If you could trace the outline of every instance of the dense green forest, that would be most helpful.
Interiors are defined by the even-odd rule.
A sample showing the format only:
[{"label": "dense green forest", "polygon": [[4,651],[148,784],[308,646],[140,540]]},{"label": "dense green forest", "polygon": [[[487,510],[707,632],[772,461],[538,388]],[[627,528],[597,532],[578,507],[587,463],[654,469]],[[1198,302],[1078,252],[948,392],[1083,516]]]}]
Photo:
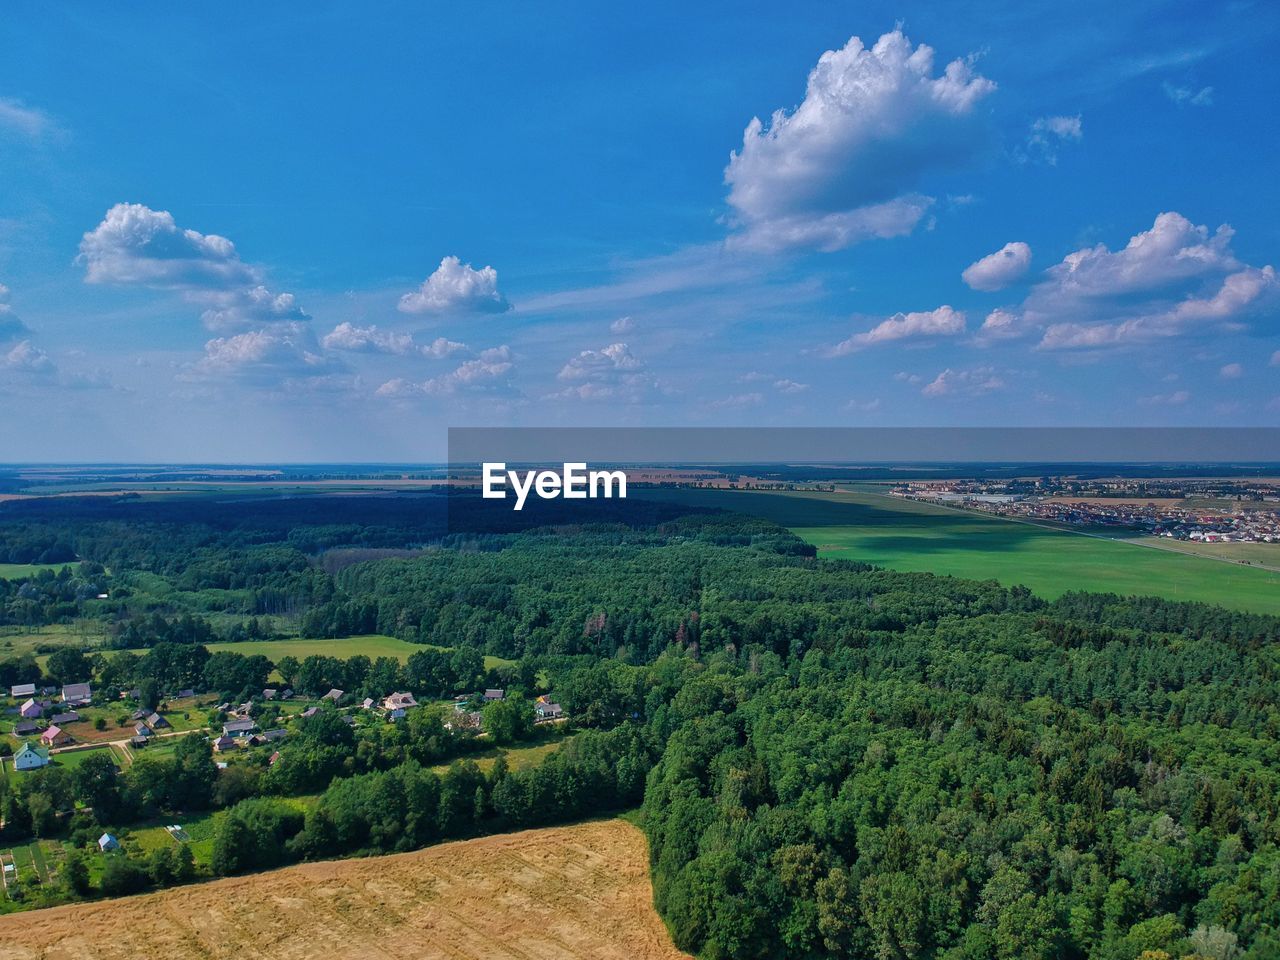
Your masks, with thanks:
[{"label": "dense green forest", "polygon": [[[679,946],[707,958],[877,957],[889,960],[1268,958],[1280,955],[1280,620],[1203,605],[1075,593],[1048,603],[1019,588],[814,559],[811,549],[772,524],[736,515],[647,507],[644,516],[600,515],[587,525],[535,519],[516,532],[481,523],[470,535],[440,524],[414,497],[350,505],[279,500],[237,513],[222,505],[68,504],[0,514],[0,554],[68,547],[79,568],[0,585],[0,606],[10,623],[98,617],[111,641],[104,649],[51,659],[42,671],[121,687],[144,682],[154,698],[192,685],[230,697],[250,696],[272,669],[314,695],[337,685],[353,696],[379,697],[397,688],[440,699],[499,682],[513,692],[508,736],[527,737],[529,699],[552,692],[578,732],[537,767],[476,766],[474,736],[447,729],[448,706],[420,708],[403,724],[354,729],[331,707],[301,722],[279,765],[219,772],[204,741],[189,737],[174,755],[118,771],[107,764],[41,771],[0,787],[6,838],[70,830],[87,837],[137,810],[220,809],[212,870],[225,875],[308,859],[409,849],[443,839],[574,819],[639,806],[650,844],[656,904]],[[205,649],[212,639],[360,633],[372,630],[425,644],[408,662],[248,657]],[[121,861],[92,891],[78,867],[66,871],[73,896],[181,882],[196,875],[191,863]],[[0,664],[14,683],[41,669],[31,659]],[[486,671],[484,653],[513,663]],[[320,793],[304,810],[288,798]]]}]

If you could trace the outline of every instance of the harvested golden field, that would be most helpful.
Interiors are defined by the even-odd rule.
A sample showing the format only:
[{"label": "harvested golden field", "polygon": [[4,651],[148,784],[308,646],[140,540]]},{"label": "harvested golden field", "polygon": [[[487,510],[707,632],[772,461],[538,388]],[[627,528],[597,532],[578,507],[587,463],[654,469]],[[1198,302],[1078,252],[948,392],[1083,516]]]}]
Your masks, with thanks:
[{"label": "harvested golden field", "polygon": [[226,879],[142,896],[35,911],[0,918],[0,957],[4,960],[220,960],[224,958],[407,960],[550,960],[554,958],[681,959],[652,905],[645,840],[638,828],[618,819],[448,843],[409,854],[302,865],[249,877]]}]

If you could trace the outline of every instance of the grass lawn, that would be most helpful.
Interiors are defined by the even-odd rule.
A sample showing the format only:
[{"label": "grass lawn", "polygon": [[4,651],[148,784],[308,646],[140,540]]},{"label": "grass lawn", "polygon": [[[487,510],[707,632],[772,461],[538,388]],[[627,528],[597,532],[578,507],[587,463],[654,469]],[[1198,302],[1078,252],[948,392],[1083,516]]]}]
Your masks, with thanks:
[{"label": "grass lawn", "polygon": [[44,570],[50,570],[57,571],[66,566],[76,566],[76,564],[16,564],[0,563],[0,579],[24,579],[35,575]]},{"label": "grass lawn", "polygon": [[1131,541],[1113,540],[855,490],[828,493],[766,492],[678,489],[638,492],[645,497],[735,510],[772,519],[818,547],[821,556],[863,561],[898,570],[920,571],[1024,585],[1050,600],[1072,589],[1201,601],[1254,612],[1280,614],[1280,573],[1147,547]]},{"label": "grass lawn", "polygon": [[51,754],[52,765],[72,769],[79,767],[91,756],[108,755],[119,767],[120,763],[120,757],[111,747],[105,745],[96,747],[60,752]]}]

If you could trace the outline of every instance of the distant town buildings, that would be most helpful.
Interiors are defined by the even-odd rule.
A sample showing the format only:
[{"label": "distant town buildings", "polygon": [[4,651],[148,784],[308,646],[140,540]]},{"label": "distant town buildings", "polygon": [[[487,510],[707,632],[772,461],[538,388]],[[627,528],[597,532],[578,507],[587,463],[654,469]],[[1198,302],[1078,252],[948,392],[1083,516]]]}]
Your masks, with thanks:
[{"label": "distant town buildings", "polygon": [[907,482],[894,486],[891,494],[907,499],[960,507],[1006,517],[1082,526],[1123,528],[1170,539],[1201,542],[1280,543],[1280,489],[1255,483],[1215,480],[1196,483],[1121,478],[1083,482],[1073,478],[1042,478],[1038,480],[998,481],[960,480]]}]

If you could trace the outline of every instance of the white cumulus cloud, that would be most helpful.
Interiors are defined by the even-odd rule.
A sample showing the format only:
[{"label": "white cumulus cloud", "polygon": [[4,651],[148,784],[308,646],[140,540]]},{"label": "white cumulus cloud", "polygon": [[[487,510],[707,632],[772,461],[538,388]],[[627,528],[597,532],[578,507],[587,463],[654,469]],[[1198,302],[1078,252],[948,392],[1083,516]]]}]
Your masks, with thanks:
[{"label": "white cumulus cloud", "polygon": [[962,279],[971,289],[988,292],[1000,290],[1022,278],[1029,268],[1031,259],[1031,249],[1027,243],[1019,241],[1006,243],[1003,248],[976,261],[962,272]]},{"label": "white cumulus cloud", "polygon": [[443,359],[453,354],[467,349],[466,344],[443,337],[438,337],[431,343],[422,347],[421,351],[423,355],[435,359]]},{"label": "white cumulus cloud", "polygon": [[947,396],[978,396],[1004,387],[1005,383],[991,367],[980,367],[975,369],[965,370],[944,369],[929,383],[924,386],[921,391],[922,395],[929,398],[935,398]]},{"label": "white cumulus cloud", "polygon": [[322,338],[322,345],[327,349],[355,352],[382,353],[397,355],[405,355],[415,351],[415,346],[411,335],[380,329],[375,325],[360,327],[348,322],[342,322]]},{"label": "white cumulus cloud", "polygon": [[965,332],[966,314],[946,304],[934,310],[896,314],[884,320],[868,331],[858,333],[824,351],[824,355],[830,357],[840,357],[875,345],[902,340],[956,336]]},{"label": "white cumulus cloud", "polygon": [[925,45],[914,46],[899,29],[883,35],[870,49],[854,36],[842,49],[825,52],[809,75],[804,101],[792,111],[776,110],[767,123],[754,117],[745,130],[741,150],[733,153],[724,174],[737,231],[731,241],[746,247],[769,250],[805,247],[832,251],[868,238],[910,233],[933,201],[914,189],[922,177],[931,171],[953,167],[970,159],[986,141],[986,127],[976,106],[995,89],[995,83],[975,73],[966,60],[953,60],[935,75],[933,49]]},{"label": "white cumulus cloud", "polygon": [[507,345],[483,350],[478,357],[464,362],[447,374],[419,382],[398,378],[385,382],[377,389],[376,394],[382,398],[403,399],[426,396],[444,396],[462,393],[493,393],[504,392],[510,389],[509,374],[513,371],[512,352]]},{"label": "white cumulus cloud", "polygon": [[204,356],[194,365],[194,372],[200,377],[217,377],[269,382],[331,374],[342,366],[333,359],[322,354],[308,325],[301,323],[290,323],[209,340],[205,343]]},{"label": "white cumulus cloud", "polygon": [[305,322],[311,318],[297,304],[294,295],[290,293],[275,294],[260,284],[252,287],[228,291],[215,291],[189,292],[187,297],[194,302],[211,304],[201,315],[202,322],[209,330],[219,333],[234,332],[281,322]]},{"label": "white cumulus cloud", "polygon": [[399,301],[399,310],[409,313],[450,312],[499,313],[510,309],[510,304],[499,291],[497,271],[490,265],[478,270],[467,264],[463,264],[457,256],[445,256],[435,271],[427,278],[417,290],[404,294]]},{"label": "white cumulus cloud", "polygon": [[626,343],[618,342],[599,350],[585,349],[567,362],[558,374],[560,380],[568,381],[592,379],[611,375],[617,372],[638,370],[643,365],[632,353]]},{"label": "white cumulus cloud", "polygon": [[586,349],[570,359],[559,372],[558,379],[570,385],[553,397],[592,400],[618,398],[630,402],[637,402],[658,388],[658,383],[646,372],[644,363],[634,355],[626,343],[616,342],[598,350]]},{"label": "white cumulus cloud", "polygon": [[1134,234],[1122,248],[1113,251],[1103,243],[1077,250],[1046,271],[1021,303],[991,312],[979,333],[978,342],[1041,332],[1041,349],[1096,349],[1191,335],[1238,331],[1280,290],[1272,266],[1256,267],[1240,262],[1230,246],[1235,231],[1225,224],[1213,232],[1175,212],[1159,213],[1150,229]]},{"label": "white cumulus cloud", "polygon": [[257,285],[258,273],[241,260],[232,242],[224,237],[179,228],[170,212],[153,210],[141,204],[121,203],[112,207],[98,226],[84,235],[80,245],[80,256],[86,267],[86,280],[91,283],[139,284],[171,288],[228,288]]},{"label": "white cumulus cloud", "polygon": [[13,370],[37,374],[50,374],[55,372],[55,366],[46,352],[32,344],[30,340],[22,340],[2,354],[5,367]]}]

